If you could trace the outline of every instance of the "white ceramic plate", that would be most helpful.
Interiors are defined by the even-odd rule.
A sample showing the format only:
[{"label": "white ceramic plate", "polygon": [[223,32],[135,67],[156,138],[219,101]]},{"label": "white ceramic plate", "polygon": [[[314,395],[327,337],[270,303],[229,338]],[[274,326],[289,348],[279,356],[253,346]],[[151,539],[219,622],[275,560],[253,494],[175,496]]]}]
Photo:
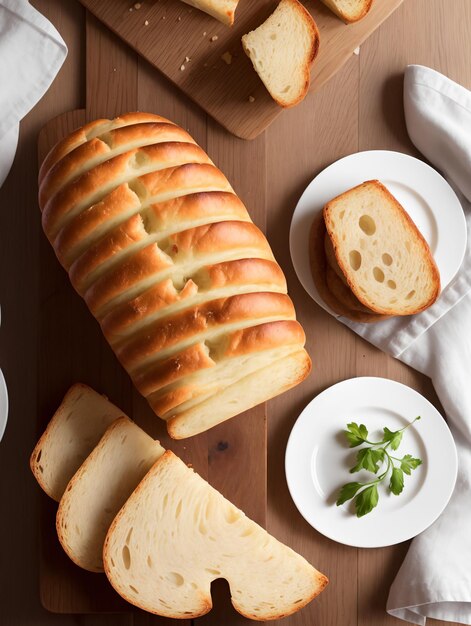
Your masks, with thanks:
[{"label": "white ceramic plate", "polygon": [[2,372],[0,369],[0,441],[1,441],[5,430],[8,416],[8,397],[6,385],[4,377]]},{"label": "white ceramic plate", "polygon": [[290,233],[290,251],[294,267],[300,281],[306,290],[317,303],[332,314],[337,316],[324,302],[318,293],[311,275],[309,257],[309,234],[313,219],[331,199],[366,180],[377,179],[383,183],[405,208],[428,243],[440,272],[442,289],[449,284],[457,272],[463,260],[467,241],[467,230],[462,206],[452,188],[438,172],[422,161],[402,153],[387,151],[368,151],[350,155],[334,163],[321,172],[308,186],[299,201],[292,218]]},{"label": "white ceramic plate", "polygon": [[[287,445],[285,464],[288,487],[297,508],[310,525],[329,538],[344,544],[359,547],[381,547],[396,544],[414,537],[431,525],[444,509],[454,489],[457,471],[457,456],[453,438],[444,419],[428,400],[412,389],[397,382],[381,378],[361,377],[340,382],[321,393],[304,409],[294,426]],[[403,492],[398,496],[388,493],[386,484],[379,486],[379,502],[374,511],[357,519],[351,501],[336,507],[339,488],[347,482],[372,480],[373,474],[364,471],[350,475],[348,469],[353,466],[359,447],[350,449],[342,432],[351,421],[365,424],[373,441],[381,440],[382,429],[385,425],[391,430],[399,430],[418,415],[422,418],[404,432],[400,448],[393,454],[399,458],[407,454],[421,458],[423,463],[405,478]]]}]

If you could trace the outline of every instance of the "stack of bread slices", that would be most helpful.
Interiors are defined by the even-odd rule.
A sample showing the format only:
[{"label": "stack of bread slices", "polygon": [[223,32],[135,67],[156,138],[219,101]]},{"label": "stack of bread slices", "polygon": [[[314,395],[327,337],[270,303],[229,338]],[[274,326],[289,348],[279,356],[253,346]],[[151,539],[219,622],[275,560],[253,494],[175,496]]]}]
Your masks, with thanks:
[{"label": "stack of bread slices", "polygon": [[233,606],[244,616],[257,620],[277,619],[299,610],[321,592],[328,580],[297,553],[278,541],[227,500],[174,454],[166,450],[107,400],[85,385],[77,384],[70,389],[35,448],[31,457],[31,469],[44,491],[59,503],[56,521],[58,537],[66,553],[78,566],[93,572],[104,572],[117,592],[129,602],[147,611],[166,617],[192,619],[207,613],[212,607],[210,587],[213,580],[224,577],[229,582]]},{"label": "stack of bread slices", "polygon": [[392,316],[412,315],[424,310],[435,302],[440,292],[440,275],[427,243],[405,210],[383,184],[372,179],[340,195],[328,203],[312,225],[310,246],[311,268],[314,282],[321,297],[334,312],[357,322],[377,322]]}]

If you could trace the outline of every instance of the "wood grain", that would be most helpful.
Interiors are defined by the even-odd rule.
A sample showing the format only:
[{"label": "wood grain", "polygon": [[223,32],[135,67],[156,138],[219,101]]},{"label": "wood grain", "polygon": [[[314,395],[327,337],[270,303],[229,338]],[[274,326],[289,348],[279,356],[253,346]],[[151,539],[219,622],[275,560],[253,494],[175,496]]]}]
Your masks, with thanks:
[{"label": "wood grain", "polygon": [[[437,404],[435,395],[428,380],[359,339],[317,307],[303,291],[293,273],[288,252],[288,228],[294,206],[305,186],[318,171],[337,158],[359,149],[384,148],[414,153],[406,135],[402,113],[402,74],[405,63],[429,64],[471,89],[471,40],[468,36],[471,13],[469,0],[446,0],[409,0],[363,44],[360,56],[351,57],[341,71],[319,93],[306,99],[299,107],[285,111],[257,141],[255,153],[251,145],[228,137],[146,61],[137,59],[138,106],[168,116],[188,129],[230,176],[257,221],[256,205],[261,197],[266,207],[267,232],[274,251],[287,274],[291,294],[308,335],[308,348],[315,364],[312,376],[302,386],[268,404],[268,529],[308,558],[331,577],[331,584],[318,600],[295,616],[279,623],[288,626],[385,626],[404,623],[385,615],[387,592],[407,549],[407,544],[379,550],[359,550],[343,547],[319,536],[302,520],[288,496],[283,469],[285,444],[291,427],[302,408],[315,394],[334,382],[355,375],[381,375],[409,384]],[[0,292],[2,311],[0,362],[10,390],[10,419],[0,450],[0,498],[9,514],[2,516],[3,545],[0,560],[0,625],[7,626],[153,626],[158,619],[143,613],[59,616],[46,613],[40,605],[38,590],[38,531],[39,503],[45,502],[28,470],[28,457],[36,439],[38,371],[41,380],[47,380],[49,367],[58,377],[40,407],[45,421],[69,382],[54,363],[40,358],[40,324],[48,324],[47,294],[61,304],[61,290],[71,288],[47,244],[41,237],[36,197],[36,142],[39,129],[55,115],[85,106],[85,16],[76,0],[55,1],[33,0],[34,5],[52,21],[69,45],[69,57],[49,92],[22,123],[18,153],[11,174],[0,191]],[[116,90],[125,87],[120,61],[109,65],[106,57],[117,58],[111,40],[127,59],[129,51],[97,24],[108,44],[102,47],[101,56],[88,58],[97,67],[95,89],[107,91],[109,82],[118,102],[127,103]],[[103,354],[101,363],[78,363],[90,369],[89,381],[108,389],[117,375],[114,357]],[[129,395],[127,376],[122,373],[124,387],[115,390],[117,400],[130,404],[125,408],[146,417],[137,395]],[[65,346],[62,355],[74,351],[80,337],[80,327],[65,335],[62,321],[56,330]],[[47,295],[39,292],[39,245],[50,254],[50,265],[41,265],[46,274]],[[83,325],[99,342],[103,341],[88,312],[83,307]],[[262,159],[265,153],[265,182],[259,185],[260,164],[252,165],[251,158]],[[209,471],[206,443],[200,450],[200,464]],[[217,622],[218,626],[233,626],[232,616]],[[427,626],[451,624],[428,619]],[[250,481],[241,486],[250,491]]]},{"label": "wood grain", "polygon": [[[276,7],[278,0],[242,0],[237,9],[235,25],[230,29],[203,13],[174,0],[144,1],[137,11],[129,0],[80,0],[87,8],[224,127],[239,138],[252,139],[262,132],[283,110],[270,97],[242,49],[241,37],[261,24]],[[321,36],[320,52],[313,66],[311,91],[317,91],[337,72],[362,42],[397,8],[403,0],[383,0],[376,2],[366,18],[355,24],[347,26],[322,4],[311,0],[305,4],[317,23]],[[227,51],[233,56],[229,65],[221,58]],[[256,99],[250,103],[249,96]]]},{"label": "wood grain", "polygon": [[[97,325],[69,284],[65,273],[61,270],[42,236],[41,257],[40,291],[44,316],[40,334],[40,404],[51,404],[51,394],[56,406],[59,401],[56,390],[59,382],[64,390],[74,381],[84,381],[104,393],[151,435],[173,450],[227,497],[264,526],[266,518],[266,430],[265,405],[260,406],[189,441],[173,441],[168,437],[164,423],[156,417],[147,404],[132,387],[129,379],[114,358]],[[126,110],[143,110],[146,98],[141,102],[138,95],[138,60],[134,52],[119,43],[111,32],[102,28],[94,17],[86,14],[86,109],[65,114],[49,122],[39,134],[39,162],[58,140],[86,121],[100,117],[113,117]],[[132,610],[113,591],[103,576],[97,576],[78,569],[63,554],[55,534],[54,518],[56,506],[46,501],[42,517],[41,598],[43,605],[50,611],[64,613],[85,613]],[[227,142],[214,140],[220,130],[209,131],[209,138],[221,151],[219,163],[226,157],[228,174],[236,188],[238,180],[246,195],[257,200],[256,221],[263,227],[265,220],[265,162],[257,142],[251,143],[252,163],[260,163],[256,179],[259,185],[255,192],[246,168],[234,167],[241,159],[233,160],[233,149]],[[247,622],[233,610],[227,590],[218,583],[214,592],[215,610],[201,621],[215,625],[222,615],[230,617],[233,624]],[[251,476],[251,490],[243,489],[243,477],[247,470]],[[63,354],[71,328],[81,329],[69,340],[67,353]],[[103,76],[109,76],[108,89],[99,89]],[[93,60],[102,55],[104,60],[98,66]],[[41,415],[50,416],[53,411],[51,407]],[[156,623],[165,624],[167,620],[156,618]],[[239,464],[243,455],[244,465]],[[166,99],[162,92],[160,100]]]}]

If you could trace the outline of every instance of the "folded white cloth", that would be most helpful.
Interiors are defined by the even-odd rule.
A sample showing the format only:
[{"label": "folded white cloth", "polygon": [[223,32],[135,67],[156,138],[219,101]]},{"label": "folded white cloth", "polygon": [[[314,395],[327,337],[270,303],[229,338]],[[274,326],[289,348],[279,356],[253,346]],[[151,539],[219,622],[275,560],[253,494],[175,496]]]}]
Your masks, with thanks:
[{"label": "folded white cloth", "polygon": [[67,51],[66,45],[53,25],[25,0],[0,0],[0,186],[2,185],[9,171],[15,155],[18,138],[19,122],[40,99],[48,89],[66,57]]},{"label": "folded white cloth", "polygon": [[439,73],[423,66],[411,65],[405,71],[404,104],[408,133],[414,144],[429,161],[440,170],[457,192],[465,212],[468,234],[468,246],[463,264],[453,282],[445,289],[438,302],[425,312],[411,318],[397,318],[373,325],[361,325],[342,320],[363,337],[431,378],[445,412],[457,446],[459,466],[456,488],[447,508],[433,525],[414,540],[391,588],[386,609],[391,615],[422,626],[428,617],[471,625],[471,322],[471,92]]}]

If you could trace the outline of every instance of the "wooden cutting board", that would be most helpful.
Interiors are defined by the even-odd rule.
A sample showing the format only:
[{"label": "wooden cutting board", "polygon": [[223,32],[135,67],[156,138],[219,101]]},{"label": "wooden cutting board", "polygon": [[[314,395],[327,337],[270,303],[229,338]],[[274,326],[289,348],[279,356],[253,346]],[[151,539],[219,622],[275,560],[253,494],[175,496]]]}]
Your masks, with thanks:
[{"label": "wooden cutting board", "polygon": [[[199,436],[180,441],[173,441],[167,436],[164,423],[155,416],[143,398],[134,389],[127,374],[120,366],[83,301],[74,291],[65,272],[60,266],[45,236],[41,232],[40,249],[40,346],[38,416],[38,435],[42,432],[69,386],[78,381],[86,383],[103,393],[148,432],[194,467],[196,471],[262,526],[266,526],[266,417],[264,404]],[[101,116],[113,117],[119,113],[146,107],[146,101],[137,97],[136,82],[145,80],[138,72],[138,60],[135,54],[115,38],[92,17],[87,15],[86,108],[61,115],[47,124],[40,133],[38,143],[38,163],[58,140],[89,120]],[[104,575],[89,573],[75,566],[63,553],[55,532],[55,514],[57,506],[44,495],[41,523],[40,594],[43,606],[50,611],[60,613],[126,612],[134,610],[113,592]],[[218,581],[213,588],[214,611],[198,621],[205,626],[220,625],[225,620],[233,626],[251,623],[233,611],[226,585]],[[244,157],[253,163],[253,173],[264,189],[265,161],[257,156],[257,142],[239,144],[245,147]],[[169,624],[175,621],[150,616],[138,611],[133,614],[133,624]],[[231,182],[239,181],[243,194],[254,193],[243,171],[231,172],[224,168]],[[264,198],[255,198],[251,216],[263,229],[265,218]],[[96,88],[109,73],[115,63],[120,69],[120,77],[111,86]],[[171,94],[160,93],[162,114],[168,115],[168,109],[178,108]],[[192,117],[192,129],[203,148],[208,148],[199,136],[198,118]],[[109,54],[101,58],[100,52],[104,47]],[[189,626],[190,621],[183,621],[181,626]]]},{"label": "wooden cutting board", "polygon": [[[231,133],[243,139],[254,139],[284,110],[272,100],[242,49],[241,36],[261,24],[277,5],[278,0],[240,0],[234,26],[230,28],[201,12],[177,0],[143,0],[139,3],[129,0],[80,0],[83,5]],[[318,90],[336,73],[366,38],[401,4],[403,0],[376,0],[369,14],[357,24],[346,25],[329,11],[319,0],[306,0],[305,5],[316,21],[320,32],[320,51],[312,70],[311,92]],[[226,53],[231,55],[230,65],[222,57]]]}]

